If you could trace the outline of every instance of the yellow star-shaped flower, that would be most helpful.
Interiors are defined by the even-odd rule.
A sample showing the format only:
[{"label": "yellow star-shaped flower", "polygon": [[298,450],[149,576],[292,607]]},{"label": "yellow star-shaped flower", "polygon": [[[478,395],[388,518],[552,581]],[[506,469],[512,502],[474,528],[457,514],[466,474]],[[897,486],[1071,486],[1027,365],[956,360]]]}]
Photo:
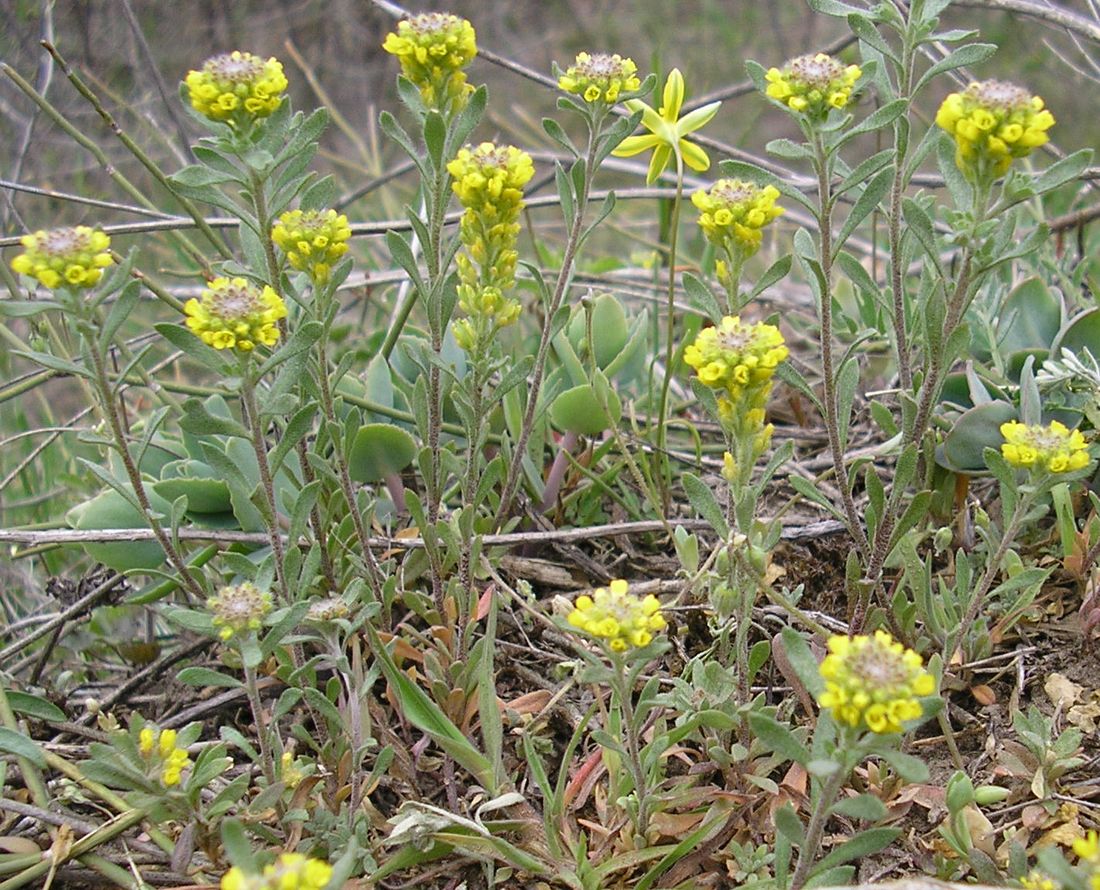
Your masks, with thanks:
[{"label": "yellow star-shaped flower", "polygon": [[673,69],[668,76],[663,89],[662,105],[659,112],[640,100],[635,99],[627,100],[625,104],[632,112],[643,111],[641,125],[650,133],[627,137],[611,154],[620,157],[630,157],[652,148],[653,152],[647,176],[647,183],[652,184],[669,165],[670,160],[676,157],[678,169],[681,161],[695,171],[706,171],[710,165],[709,156],[701,147],[689,141],[686,136],[706,125],[715,115],[721,103],[711,102],[679,118],[685,92],[684,79],[679,69]]}]

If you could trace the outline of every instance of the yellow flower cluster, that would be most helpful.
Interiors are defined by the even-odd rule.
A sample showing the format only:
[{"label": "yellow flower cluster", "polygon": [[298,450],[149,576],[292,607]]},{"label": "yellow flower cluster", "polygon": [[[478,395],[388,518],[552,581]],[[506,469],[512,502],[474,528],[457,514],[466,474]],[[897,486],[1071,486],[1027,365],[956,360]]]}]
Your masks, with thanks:
[{"label": "yellow flower cluster", "polygon": [[307,272],[316,283],[323,284],[327,282],[331,273],[332,265],[346,253],[351,232],[347,217],[331,209],[322,211],[312,210],[307,211],[295,210],[282,213],[272,231],[272,239],[284,252],[291,267],[297,270]]},{"label": "yellow flower cluster", "polygon": [[100,280],[103,269],[114,263],[109,251],[110,238],[101,231],[84,226],[77,227],[38,231],[24,236],[19,240],[26,251],[13,259],[11,267],[17,273],[34,277],[47,288],[69,287],[76,289],[93,287]]},{"label": "yellow flower cluster", "polygon": [[762,240],[762,229],[783,213],[785,209],[775,204],[780,192],[773,186],[761,186],[735,179],[720,179],[707,190],[698,190],[692,196],[692,202],[700,212],[698,223],[709,241],[729,251],[731,255],[746,258],[758,250]]},{"label": "yellow flower cluster", "polygon": [[250,352],[259,344],[271,347],[278,341],[280,334],[277,322],[288,314],[285,304],[272,288],[266,285],[261,289],[242,278],[223,278],[214,279],[202,293],[201,300],[191,298],[184,306],[187,327],[209,345],[216,349],[235,349],[241,352]]},{"label": "yellow flower cluster", "polygon": [[653,639],[653,633],[666,628],[666,621],[660,613],[661,606],[659,600],[652,594],[642,598],[629,594],[629,584],[624,580],[613,580],[607,588],[596,589],[591,596],[583,595],[578,597],[573,610],[567,617],[569,624],[595,637],[605,640],[612,651],[618,653],[648,645]]},{"label": "yellow flower cluster", "polygon": [[280,107],[288,82],[280,62],[273,57],[266,60],[247,52],[236,51],[208,58],[200,70],[190,70],[185,79],[192,108],[211,120],[225,122],[236,128],[246,127],[256,120],[270,115]]},{"label": "yellow flower cluster", "polygon": [[1058,890],[1058,886],[1055,881],[1043,872],[1037,870],[1033,870],[1020,879],[1020,886],[1026,890]]},{"label": "yellow flower cluster", "polygon": [[139,751],[144,757],[157,763],[161,770],[161,781],[169,787],[180,784],[182,771],[191,765],[191,761],[186,750],[176,747],[177,733],[171,729],[159,730],[147,724],[139,732]]},{"label": "yellow flower cluster", "polygon": [[331,879],[333,869],[326,861],[306,857],[297,853],[283,853],[275,863],[266,867],[261,875],[250,875],[234,865],[221,879],[220,890],[323,890]]},{"label": "yellow flower cluster", "polygon": [[823,52],[797,57],[787,62],[782,69],[772,67],[766,74],[766,95],[797,113],[802,113],[813,119],[821,120],[826,117],[830,109],[843,109],[850,103],[854,86],[863,72],[858,65],[846,65]]},{"label": "yellow flower cluster", "polygon": [[281,754],[280,763],[279,778],[287,788],[292,789],[297,787],[301,782],[304,777],[304,773],[300,768],[292,751],[286,750]]},{"label": "yellow flower cluster", "polygon": [[422,99],[428,107],[443,110],[449,102],[457,109],[464,105],[467,97],[473,88],[467,84],[463,70],[477,54],[476,34],[470,22],[452,14],[435,12],[416,15],[399,22],[396,31],[387,35],[383,44],[384,51],[397,56],[404,76],[420,89]]},{"label": "yellow flower cluster", "polygon": [[1100,836],[1096,830],[1089,830],[1084,838],[1080,838],[1074,841],[1072,847],[1073,851],[1079,858],[1079,864],[1087,868],[1089,875],[1089,890],[1100,890]]},{"label": "yellow flower cluster", "polygon": [[901,731],[903,722],[919,718],[923,714],[919,698],[935,692],[935,678],[924,669],[921,657],[915,652],[904,647],[884,631],[879,630],[872,636],[832,636],[828,642],[829,653],[821,663],[819,670],[826,689],[818,696],[821,707],[830,710],[837,722],[855,728],[865,727],[875,733],[896,733]]},{"label": "yellow flower cluster", "polygon": [[776,367],[790,354],[778,327],[764,323],[745,324],[736,316],[724,316],[719,325],[702,330],[684,352],[684,361],[696,370],[699,380],[705,385],[723,393],[719,398],[720,418],[724,424],[745,434],[765,435],[761,447],[765,447],[771,430],[763,425],[765,407]]},{"label": "yellow flower cluster", "polygon": [[212,613],[214,626],[219,628],[219,638],[225,641],[247,632],[257,631],[262,628],[264,618],[272,608],[272,598],[270,592],[262,591],[250,582],[244,582],[238,585],[224,587],[214,596],[209,598],[206,603],[208,610]]},{"label": "yellow flower cluster", "polygon": [[500,146],[487,142],[474,147],[464,147],[446,168],[453,178],[453,190],[465,209],[460,225],[460,239],[466,250],[456,258],[459,277],[458,294],[460,307],[469,317],[457,322],[453,330],[461,348],[472,351],[500,328],[517,321],[520,311],[520,303],[506,295],[515,283],[515,268],[518,255],[515,246],[520,228],[519,217],[524,204],[522,190],[534,174],[533,162],[528,154],[513,146]]},{"label": "yellow flower cluster", "polygon": [[1031,95],[1027,90],[1011,83],[991,80],[971,83],[963,92],[950,94],[943,102],[936,116],[936,124],[953,137],[956,145],[956,163],[966,176],[974,181],[990,181],[1004,175],[1008,170],[1014,158],[1023,158],[1048,141],[1047,131],[1054,125],[1055,119],[1040,97]]},{"label": "yellow flower cluster", "polygon": [[624,58],[617,54],[611,55],[603,53],[590,54],[583,51],[577,55],[574,65],[570,66],[558,79],[558,85],[563,91],[581,96],[588,103],[602,102],[608,104],[614,104],[622,93],[630,93],[638,90],[640,86],[636,65],[630,58]]},{"label": "yellow flower cluster", "polygon": [[1086,467],[1090,460],[1086,442],[1080,431],[1076,430],[1071,431],[1059,421],[1053,421],[1048,425],[1028,425],[1014,421],[1001,424],[1000,431],[1005,440],[1001,447],[1002,455],[1010,465],[1026,469],[1047,470],[1052,473],[1072,472]]}]

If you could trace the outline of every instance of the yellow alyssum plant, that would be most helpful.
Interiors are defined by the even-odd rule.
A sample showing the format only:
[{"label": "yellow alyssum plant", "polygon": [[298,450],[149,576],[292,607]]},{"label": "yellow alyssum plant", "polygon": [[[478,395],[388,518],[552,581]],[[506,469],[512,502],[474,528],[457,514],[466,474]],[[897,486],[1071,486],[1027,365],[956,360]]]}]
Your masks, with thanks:
[{"label": "yellow alyssum plant", "polygon": [[262,289],[240,277],[230,279],[222,277],[212,280],[199,299],[191,298],[184,306],[187,327],[208,345],[216,349],[234,349],[243,353],[251,352],[257,345],[272,346],[278,341],[280,334],[277,322],[288,314],[285,303],[271,287],[265,285]]},{"label": "yellow alyssum plant", "polygon": [[821,707],[829,710],[838,723],[857,729],[865,728],[877,734],[902,732],[902,723],[922,717],[923,710],[918,698],[930,695],[935,691],[935,678],[924,668],[920,655],[895,641],[887,632],[879,630],[873,636],[859,635],[853,637],[834,635],[828,641],[829,653],[818,668],[826,688],[817,696]]},{"label": "yellow alyssum plant", "polygon": [[25,251],[12,260],[11,267],[17,273],[33,277],[46,287],[52,289],[63,287],[82,289],[93,287],[100,280],[103,270],[114,263],[109,251],[110,239],[103,231],[83,226],[38,231],[21,237],[20,242]]},{"label": "yellow alyssum plant", "polygon": [[290,266],[296,270],[306,272],[315,283],[324,285],[329,279],[333,264],[347,253],[351,230],[346,215],[339,214],[333,209],[304,211],[299,209],[283,213],[278,219],[271,232],[273,242],[283,251]]},{"label": "yellow alyssum plant", "polygon": [[172,729],[160,730],[146,723],[140,731],[138,749],[141,755],[148,760],[157,764],[160,771],[160,778],[165,786],[172,787],[180,783],[182,771],[192,764],[186,749],[176,747],[177,733]]},{"label": "yellow alyssum plant", "polygon": [[325,861],[307,857],[298,853],[283,853],[273,864],[266,867],[260,875],[249,874],[236,865],[223,875],[220,885],[220,890],[323,890],[332,878],[332,866]]},{"label": "yellow alyssum plant", "polygon": [[1001,447],[1002,455],[1011,466],[1036,471],[1048,471],[1055,474],[1075,471],[1086,467],[1090,460],[1087,443],[1079,430],[1070,430],[1062,423],[1053,420],[1049,425],[1030,425],[1012,421],[1001,424],[1000,431],[1005,440]]},{"label": "yellow alyssum plant", "polygon": [[523,189],[535,173],[532,161],[527,153],[513,146],[499,146],[487,141],[475,147],[465,146],[446,167],[453,178],[452,189],[465,209],[461,220],[459,237],[466,250],[456,258],[459,277],[458,294],[459,306],[468,317],[455,322],[454,333],[461,348],[471,351],[499,329],[515,322],[520,314],[520,302],[506,295],[515,283],[515,270],[518,254],[515,248],[520,228],[519,217],[524,206]]},{"label": "yellow alyssum plant", "polygon": [[1040,97],[1031,95],[1026,89],[1008,82],[990,80],[972,83],[963,91],[950,94],[938,110],[935,123],[954,138],[956,149],[956,164],[971,181],[991,181],[1004,175],[1014,159],[1024,157],[1048,141],[1047,131],[1054,125],[1055,119]]},{"label": "yellow alyssum plant", "polygon": [[257,119],[269,116],[281,106],[288,83],[281,63],[273,57],[265,60],[248,52],[235,51],[207,58],[200,70],[190,70],[185,79],[191,105],[199,113],[212,120],[227,123],[237,129],[246,128]]},{"label": "yellow alyssum plant", "polygon": [[269,592],[263,591],[249,581],[237,585],[224,587],[207,600],[206,607],[211,612],[213,625],[219,629],[218,633],[220,640],[227,641],[244,633],[259,631],[263,625],[263,620],[272,608],[272,597]]},{"label": "yellow alyssum plant", "polygon": [[845,109],[852,100],[854,87],[862,74],[861,68],[856,64],[848,65],[824,53],[817,53],[800,56],[790,60],[781,69],[773,67],[766,74],[766,94],[793,112],[804,115],[812,120],[823,120],[831,109]]},{"label": "yellow alyssum plant", "polygon": [[477,54],[476,33],[470,22],[453,14],[437,12],[431,12],[412,16],[398,23],[396,31],[387,35],[382,49],[398,58],[404,76],[418,88],[426,107],[442,110],[450,104],[457,110],[463,105],[472,89],[463,70]]},{"label": "yellow alyssum plant", "polygon": [[668,625],[660,612],[661,604],[655,596],[649,594],[643,598],[630,594],[628,582],[618,579],[611,582],[608,588],[597,588],[591,596],[583,595],[578,597],[567,619],[570,625],[605,642],[612,652],[621,653],[633,648],[641,648],[652,642],[655,633],[664,629]]},{"label": "yellow alyssum plant", "polygon": [[621,94],[635,92],[640,88],[640,80],[637,76],[637,68],[632,59],[615,54],[581,52],[576,56],[575,63],[559,76],[558,85],[563,91],[581,96],[585,102],[592,104],[601,102],[610,105],[617,102]]}]

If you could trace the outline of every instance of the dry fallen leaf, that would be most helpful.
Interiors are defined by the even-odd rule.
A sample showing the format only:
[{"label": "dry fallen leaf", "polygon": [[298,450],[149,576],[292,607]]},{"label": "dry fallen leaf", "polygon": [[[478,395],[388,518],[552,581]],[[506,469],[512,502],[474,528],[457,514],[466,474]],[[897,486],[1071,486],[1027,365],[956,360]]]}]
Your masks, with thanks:
[{"label": "dry fallen leaf", "polygon": [[1086,733],[1091,733],[1095,732],[1100,721],[1100,696],[1094,691],[1092,698],[1089,702],[1070,707],[1067,712],[1067,721]]},{"label": "dry fallen leaf", "polygon": [[1044,683],[1044,690],[1053,704],[1064,708],[1074,705],[1081,697],[1083,693],[1083,687],[1073,682],[1063,675],[1055,672],[1050,674]]},{"label": "dry fallen leaf", "polygon": [[996,693],[987,685],[981,684],[971,687],[970,691],[972,695],[981,705],[986,706],[993,704],[997,701]]}]

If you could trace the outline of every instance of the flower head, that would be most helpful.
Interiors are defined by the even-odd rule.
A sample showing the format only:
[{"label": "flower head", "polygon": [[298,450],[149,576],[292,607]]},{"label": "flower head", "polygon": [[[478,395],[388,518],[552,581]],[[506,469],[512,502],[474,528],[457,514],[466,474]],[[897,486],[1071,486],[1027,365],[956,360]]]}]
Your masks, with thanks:
[{"label": "flower head", "polygon": [[261,875],[249,875],[236,865],[223,876],[219,890],[322,890],[328,883],[332,876],[332,867],[325,861],[306,857],[297,853],[283,853],[275,863],[266,867]]},{"label": "flower head", "polygon": [[613,580],[607,588],[596,589],[591,596],[583,595],[578,597],[573,610],[567,617],[569,624],[595,637],[605,640],[612,651],[621,653],[631,648],[644,647],[652,641],[654,632],[666,628],[666,621],[660,613],[661,606],[659,600],[651,594],[643,598],[629,594],[629,584],[624,580]]},{"label": "flower head", "polygon": [[500,146],[487,142],[474,147],[464,147],[446,167],[454,180],[452,188],[465,209],[460,225],[459,237],[466,250],[456,258],[459,276],[458,294],[460,307],[468,317],[457,321],[454,328],[456,340],[463,349],[473,352],[477,344],[518,319],[520,302],[506,295],[515,283],[515,268],[518,256],[515,246],[520,227],[519,216],[524,205],[523,188],[533,176],[534,168],[530,155],[513,146]]},{"label": "flower head", "polygon": [[242,278],[223,278],[214,279],[202,293],[201,300],[192,298],[184,306],[187,327],[207,344],[217,349],[235,349],[241,352],[250,352],[259,344],[271,347],[278,341],[280,334],[277,322],[288,314],[285,304],[272,288],[266,285],[261,289]]},{"label": "flower head", "polygon": [[1055,119],[1040,97],[1031,95],[1026,89],[1007,82],[990,80],[971,83],[963,92],[950,94],[943,102],[936,116],[936,124],[953,137],[956,145],[956,164],[968,178],[975,181],[998,178],[1007,172],[1013,159],[1024,157],[1048,141],[1047,131],[1054,125]]},{"label": "flower head", "polygon": [[477,54],[476,35],[470,22],[452,14],[433,12],[418,14],[399,22],[396,32],[388,34],[383,44],[383,50],[397,56],[405,77],[420,89],[422,99],[429,108],[442,109],[450,102],[460,108],[473,88],[467,84],[463,70]]},{"label": "flower head", "polygon": [[236,51],[208,58],[200,70],[190,70],[185,80],[191,104],[195,110],[209,119],[227,123],[235,128],[246,128],[257,119],[269,116],[281,106],[288,83],[281,64],[274,56],[266,60],[247,52]]},{"label": "flower head", "polygon": [[1001,447],[1002,455],[1010,465],[1021,468],[1058,473],[1070,472],[1084,468],[1089,464],[1090,458],[1084,437],[1078,429],[1071,431],[1059,421],[1053,421],[1048,425],[1028,425],[1014,421],[1001,424],[1000,431],[1005,440]]},{"label": "flower head", "polygon": [[1096,865],[1100,865],[1100,834],[1095,830],[1089,830],[1085,837],[1074,840],[1072,847],[1074,853],[1084,862]]},{"label": "flower head", "polygon": [[789,351],[778,328],[765,323],[745,324],[736,316],[725,316],[719,325],[702,330],[684,352],[684,361],[695,369],[700,381],[710,388],[722,390],[733,404],[746,410],[763,408],[776,367],[787,357]]},{"label": "flower head", "polygon": [[581,96],[588,103],[614,104],[622,93],[638,91],[640,84],[635,63],[629,58],[601,53],[590,54],[583,51],[577,55],[575,62],[558,78],[558,86],[564,91]]},{"label": "flower head", "polygon": [[349,615],[348,605],[341,599],[337,597],[328,597],[314,600],[310,604],[304,619],[306,622],[321,624],[344,618]]},{"label": "flower head", "polygon": [[324,211],[312,210],[307,211],[295,210],[282,213],[272,231],[272,239],[284,252],[292,268],[307,272],[316,283],[323,284],[328,281],[333,264],[346,253],[351,232],[346,216],[329,209]]},{"label": "flower head", "polygon": [[114,263],[109,251],[110,238],[102,231],[84,226],[39,231],[24,236],[20,239],[24,252],[12,260],[11,268],[18,273],[34,277],[47,288],[54,289],[61,287],[79,289],[92,287],[101,279],[103,269]]},{"label": "flower head", "polygon": [[850,103],[854,86],[863,72],[858,65],[847,65],[824,53],[799,56],[787,62],[782,69],[772,67],[766,74],[767,86],[765,94],[795,112],[805,115],[812,120],[824,120],[831,108],[843,109]]},{"label": "flower head", "polygon": [[698,190],[692,196],[692,202],[700,212],[699,224],[708,240],[743,257],[752,256],[758,249],[762,240],[762,229],[783,213],[785,209],[775,204],[780,192],[773,186],[761,186],[735,179],[720,179],[708,190]]},{"label": "flower head", "polygon": [[837,722],[855,728],[866,728],[875,733],[896,733],[901,731],[903,722],[919,718],[923,712],[918,698],[934,694],[935,678],[924,669],[921,657],[915,652],[905,648],[884,631],[879,630],[872,636],[832,636],[828,642],[829,653],[819,666],[820,674],[825,682],[825,690],[818,696],[821,707],[829,709]]},{"label": "flower head", "polygon": [[642,111],[641,125],[650,133],[625,138],[611,154],[620,157],[630,157],[650,148],[654,149],[647,176],[647,183],[654,183],[674,157],[699,173],[710,167],[710,158],[703,149],[687,139],[687,135],[706,125],[715,115],[721,103],[711,102],[679,118],[685,94],[684,78],[678,68],[669,73],[663,90],[662,103],[659,111],[638,99],[627,100],[625,104],[633,112]]},{"label": "flower head", "polygon": [[262,591],[251,582],[244,582],[238,585],[224,587],[214,596],[209,598],[206,604],[213,617],[213,625],[219,628],[219,638],[225,641],[247,632],[256,631],[262,628],[264,618],[272,608],[272,598],[270,592]]},{"label": "flower head", "polygon": [[147,722],[140,731],[138,749],[142,757],[157,767],[162,783],[170,788],[180,783],[182,771],[191,765],[191,761],[186,750],[176,746],[177,732],[172,729],[160,730]]},{"label": "flower head", "polygon": [[1041,871],[1034,869],[1025,876],[1020,878],[1020,886],[1026,890],[1058,890],[1058,886],[1054,880],[1048,875]]}]

